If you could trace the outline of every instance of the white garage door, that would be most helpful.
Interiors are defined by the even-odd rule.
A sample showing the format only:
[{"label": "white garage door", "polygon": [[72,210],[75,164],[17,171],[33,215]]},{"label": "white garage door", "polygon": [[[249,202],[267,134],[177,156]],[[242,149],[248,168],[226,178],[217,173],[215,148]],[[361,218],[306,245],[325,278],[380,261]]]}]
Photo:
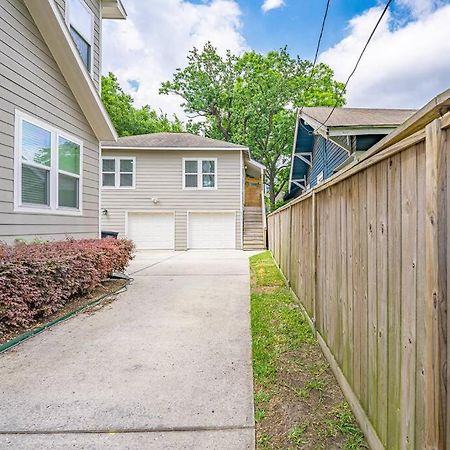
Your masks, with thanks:
[{"label": "white garage door", "polygon": [[188,245],[190,249],[236,248],[236,235],[235,231],[236,221],[234,212],[216,213],[203,213],[189,212],[189,240]]},{"label": "white garage door", "polygon": [[128,215],[128,228],[127,232],[128,238],[134,241],[137,249],[174,249],[174,213],[130,213]]}]

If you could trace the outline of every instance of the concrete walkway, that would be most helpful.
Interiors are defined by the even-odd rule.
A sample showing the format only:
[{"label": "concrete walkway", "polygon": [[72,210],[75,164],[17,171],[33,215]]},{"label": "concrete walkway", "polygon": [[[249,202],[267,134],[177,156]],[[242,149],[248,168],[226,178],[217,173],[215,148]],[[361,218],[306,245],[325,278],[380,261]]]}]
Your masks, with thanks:
[{"label": "concrete walkway", "polygon": [[220,449],[254,449],[254,431],[249,312],[249,283],[248,252],[223,251],[158,252],[140,252],[129,268],[135,279],[129,289],[109,305],[93,313],[84,313],[41,334],[0,356],[0,448],[44,450],[51,449]]}]

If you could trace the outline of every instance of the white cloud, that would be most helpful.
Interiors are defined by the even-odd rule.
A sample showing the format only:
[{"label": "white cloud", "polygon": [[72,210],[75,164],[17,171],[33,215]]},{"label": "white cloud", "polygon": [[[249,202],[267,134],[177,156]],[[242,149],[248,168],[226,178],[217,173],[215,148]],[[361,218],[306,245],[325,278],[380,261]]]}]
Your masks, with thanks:
[{"label": "white cloud", "polygon": [[[350,81],[347,92],[347,105],[365,107],[421,107],[433,97],[450,86],[450,26],[450,5],[432,0],[400,0],[403,6],[408,7],[414,19],[403,26],[398,27],[392,14],[388,13],[375,34],[354,76]],[[350,20],[348,35],[336,45],[321,54],[320,60],[328,64],[334,69],[336,78],[341,81],[346,80],[381,12],[382,7],[375,7]]]},{"label": "white cloud", "polygon": [[176,96],[162,96],[157,93],[162,82],[170,79],[176,68],[185,66],[187,53],[195,46],[199,48],[210,40],[222,54],[228,49],[235,53],[239,53],[246,49],[246,44],[241,32],[241,11],[236,0],[210,0],[197,5],[184,0],[155,0],[149,1],[127,0],[128,17],[126,21],[105,21],[104,39],[103,74],[111,71],[116,74],[122,87],[134,97],[138,106],[149,104],[154,108],[161,109],[169,114],[175,113],[180,117],[184,117],[180,107],[181,99]]},{"label": "white cloud", "polygon": [[263,12],[267,12],[271,10],[279,8],[285,5],[285,2],[282,0],[264,0],[263,5],[262,3],[261,10],[262,8]]}]

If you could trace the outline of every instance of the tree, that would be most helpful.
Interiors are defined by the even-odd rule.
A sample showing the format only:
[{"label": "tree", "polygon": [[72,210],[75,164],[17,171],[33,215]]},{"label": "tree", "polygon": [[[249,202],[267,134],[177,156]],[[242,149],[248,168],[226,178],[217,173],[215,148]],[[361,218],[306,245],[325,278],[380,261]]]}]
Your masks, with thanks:
[{"label": "tree", "polygon": [[253,51],[235,57],[229,52],[222,58],[211,44],[207,43],[201,52],[195,48],[189,53],[187,68],[176,70],[172,80],[162,84],[160,92],[164,94],[175,94],[182,97],[184,110],[191,119],[201,118],[200,122],[196,121],[189,125],[191,129],[204,132],[207,136],[246,145],[250,148],[253,157],[266,166],[265,181],[268,187],[270,208],[274,208],[277,195],[285,189],[288,179],[295,124],[295,109],[301,106],[340,106],[344,105],[343,84],[333,80],[333,71],[324,64],[318,64],[313,68],[311,62],[295,57],[291,57],[286,48],[263,55]]},{"label": "tree", "polygon": [[183,131],[183,125],[175,115],[173,122],[168,118],[166,114],[158,113],[148,105],[138,108],[135,107],[133,98],[129,95],[125,93],[119,84],[116,76],[111,72],[106,76],[102,76],[101,85],[101,97],[106,109],[119,136],[124,136],[144,134],[160,132],[179,132]]}]

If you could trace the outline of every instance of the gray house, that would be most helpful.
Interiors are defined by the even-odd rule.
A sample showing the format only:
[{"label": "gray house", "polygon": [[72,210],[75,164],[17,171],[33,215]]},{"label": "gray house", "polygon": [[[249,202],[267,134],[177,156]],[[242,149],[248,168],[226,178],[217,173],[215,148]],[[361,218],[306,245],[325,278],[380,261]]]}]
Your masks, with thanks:
[{"label": "gray house", "polygon": [[121,19],[126,17],[120,0],[1,0],[0,8],[0,241],[12,242],[17,238],[32,239],[36,237],[47,239],[61,239],[65,237],[99,237],[99,176],[100,140],[115,140],[117,136],[99,96],[101,65],[101,19]]},{"label": "gray house", "polygon": [[262,193],[262,178],[264,167],[251,159],[248,148],[222,141],[210,139],[187,133],[158,133],[145,135],[119,138],[116,142],[102,142],[102,230],[114,231],[135,241],[137,249],[174,249],[178,250],[216,248],[259,249],[265,246],[264,232],[265,222],[264,205]]},{"label": "gray house", "polygon": [[413,114],[416,110],[403,109],[336,108],[328,120],[327,120],[332,108],[324,107],[305,107],[299,111],[296,125],[289,183],[289,189],[283,199],[289,200],[298,196],[305,191],[328,178],[354,160],[388,134],[393,131]]}]

